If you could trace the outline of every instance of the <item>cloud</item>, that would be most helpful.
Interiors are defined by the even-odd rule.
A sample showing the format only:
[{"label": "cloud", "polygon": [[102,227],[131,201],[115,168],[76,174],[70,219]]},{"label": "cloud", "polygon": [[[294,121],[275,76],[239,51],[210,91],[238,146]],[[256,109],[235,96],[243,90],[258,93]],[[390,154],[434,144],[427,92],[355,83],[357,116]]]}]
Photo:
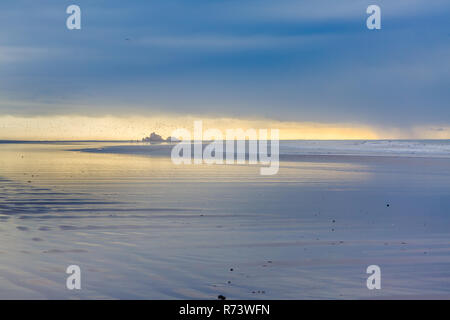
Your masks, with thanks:
[{"label": "cloud", "polygon": [[[365,9],[375,2],[368,0],[341,0],[337,1],[323,0],[308,1],[288,0],[279,1],[263,0],[247,1],[240,5],[237,15],[245,19],[272,21],[292,22],[296,23],[318,21],[322,23],[327,20],[342,20],[340,21],[359,19],[364,22],[365,14]],[[447,0],[437,0],[432,2],[425,0],[398,0],[394,1],[386,0],[378,0],[376,3],[388,17],[393,18],[409,17],[413,16],[431,14],[438,12],[448,12],[449,9]]]},{"label": "cloud", "polygon": [[335,1],[329,0],[307,1],[280,0],[218,1],[151,1],[126,3],[117,0],[77,1],[82,9],[82,31],[69,31],[65,28],[66,8],[72,2],[51,0],[37,2],[19,0],[0,3],[0,35],[2,42],[0,49],[0,115],[33,116],[43,115],[118,116],[140,115],[144,117],[161,113],[203,115],[207,117],[256,118],[262,117],[283,121],[326,123],[357,123],[378,126],[404,127],[445,125],[450,122],[450,93],[448,17],[450,5],[447,1],[403,0],[378,2],[382,8],[382,31],[371,32],[365,28],[366,8],[370,1],[350,0]]},{"label": "cloud", "polygon": [[283,35],[279,36],[261,35],[249,35],[233,36],[220,34],[216,35],[211,35],[195,35],[173,36],[156,36],[136,40],[135,43],[140,45],[151,46],[174,49],[186,49],[209,50],[252,50],[276,48],[285,47],[285,48],[297,46],[301,44],[304,45],[318,38],[310,36],[295,36]]},{"label": "cloud", "polygon": [[8,64],[33,61],[40,59],[47,59],[49,56],[50,50],[46,48],[37,47],[17,46],[0,46],[0,60],[2,64]]}]

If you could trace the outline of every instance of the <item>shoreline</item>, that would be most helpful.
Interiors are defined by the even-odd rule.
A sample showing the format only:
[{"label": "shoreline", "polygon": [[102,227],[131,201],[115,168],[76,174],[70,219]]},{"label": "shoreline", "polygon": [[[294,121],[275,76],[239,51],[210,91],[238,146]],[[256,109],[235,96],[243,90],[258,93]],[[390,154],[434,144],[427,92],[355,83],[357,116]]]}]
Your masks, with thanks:
[{"label": "shoreline", "polygon": [[[279,155],[279,162],[327,162],[372,162],[391,161],[394,159],[401,159],[405,161],[433,160],[447,162],[450,158],[450,154],[446,155],[438,154],[419,154],[397,153],[376,153],[372,154],[362,153],[341,153],[334,151],[330,151],[326,153],[320,152],[288,153],[284,153],[282,149]],[[128,155],[136,155],[152,157],[170,157],[170,152],[175,144],[142,144],[140,145],[131,145],[105,146],[94,148],[69,149],[65,151],[90,153]],[[250,154],[246,153],[244,158],[248,160]],[[204,143],[203,149],[207,146]]]}]

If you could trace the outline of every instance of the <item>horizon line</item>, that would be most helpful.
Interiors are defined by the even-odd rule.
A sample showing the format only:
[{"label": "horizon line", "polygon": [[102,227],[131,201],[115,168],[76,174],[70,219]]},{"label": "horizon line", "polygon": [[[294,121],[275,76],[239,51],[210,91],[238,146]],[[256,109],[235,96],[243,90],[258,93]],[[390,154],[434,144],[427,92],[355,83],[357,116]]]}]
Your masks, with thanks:
[{"label": "horizon line", "polygon": [[[29,140],[7,139],[0,139],[0,143],[42,143],[65,142],[137,142],[151,144],[158,144],[167,143],[166,141],[158,142],[148,142],[136,139],[121,139],[117,140],[107,139],[103,140],[99,139],[85,140],[66,140],[68,139],[61,140]],[[405,138],[404,139],[394,138],[390,139],[386,138],[381,139],[279,139],[279,141],[450,141],[450,138],[440,139],[421,138],[417,139]],[[200,140],[204,142],[214,141],[216,140]],[[183,142],[183,140],[178,141],[174,141],[173,143]],[[191,139],[190,141],[199,141]],[[245,139],[246,142],[250,139]],[[227,141],[225,138],[223,141]],[[234,139],[236,141],[242,141],[238,140]],[[260,141],[258,139],[254,141]]]}]

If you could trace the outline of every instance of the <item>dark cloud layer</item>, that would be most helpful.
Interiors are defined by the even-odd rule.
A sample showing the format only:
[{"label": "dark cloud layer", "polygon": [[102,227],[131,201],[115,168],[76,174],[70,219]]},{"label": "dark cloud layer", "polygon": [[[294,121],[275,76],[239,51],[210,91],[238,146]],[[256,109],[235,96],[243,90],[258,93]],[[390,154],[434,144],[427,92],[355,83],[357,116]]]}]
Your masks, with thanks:
[{"label": "dark cloud layer", "polygon": [[[0,3],[0,114],[20,115],[75,114],[83,115],[120,114],[186,113],[223,116],[266,117],[281,120],[314,121],[324,122],[353,121],[379,125],[448,124],[450,120],[450,39],[450,2],[421,0],[375,1],[382,7],[382,31],[370,31],[365,28],[366,7],[374,1],[350,0],[331,1],[270,0],[128,1],[109,0],[37,1],[16,0]],[[69,4],[78,4],[82,10],[82,30],[70,31],[65,28],[66,9]]]}]

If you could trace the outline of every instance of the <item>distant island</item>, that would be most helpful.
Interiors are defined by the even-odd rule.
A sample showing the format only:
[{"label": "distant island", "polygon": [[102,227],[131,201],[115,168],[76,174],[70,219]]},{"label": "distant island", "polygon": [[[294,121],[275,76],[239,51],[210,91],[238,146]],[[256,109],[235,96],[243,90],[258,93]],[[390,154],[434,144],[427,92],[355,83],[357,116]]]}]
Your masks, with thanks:
[{"label": "distant island", "polygon": [[173,142],[177,142],[181,141],[177,138],[175,137],[168,137],[167,139],[163,139],[162,136],[154,132],[153,131],[150,135],[150,136],[142,138],[142,142],[155,143],[162,143],[166,142],[169,143]]}]

